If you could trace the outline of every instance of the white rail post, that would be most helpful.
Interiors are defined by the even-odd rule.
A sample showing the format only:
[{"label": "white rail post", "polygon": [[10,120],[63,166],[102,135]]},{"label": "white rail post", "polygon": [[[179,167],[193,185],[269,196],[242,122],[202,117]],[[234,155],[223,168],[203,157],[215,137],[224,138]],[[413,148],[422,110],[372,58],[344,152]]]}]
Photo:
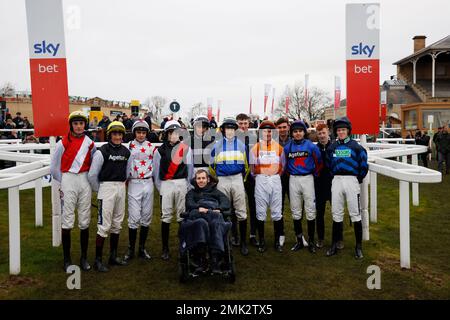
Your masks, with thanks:
[{"label": "white rail post", "polygon": [[[414,206],[419,206],[419,184],[417,183],[412,183],[412,202]],[[417,154],[413,154],[412,157],[412,165],[418,166],[418,156]]]},{"label": "white rail post", "polygon": [[375,172],[370,172],[370,222],[375,223],[377,223],[377,173]]},{"label": "white rail post", "polygon": [[368,189],[368,177],[366,176],[363,181],[361,185],[361,195],[360,199],[361,203],[361,214],[363,233],[363,240],[367,241],[370,240],[369,223],[369,212],[368,208],[369,204],[369,198],[368,200],[369,194]]},{"label": "white rail post", "polygon": [[402,156],[402,161],[403,163],[407,163],[407,156]]},{"label": "white rail post", "polygon": [[[52,243],[53,247],[58,247],[61,243],[61,209],[60,188],[59,183],[52,178],[51,184],[52,204]],[[56,146],[56,139],[53,135],[49,140],[50,144],[50,155],[51,157]]]},{"label": "white rail post", "polygon": [[35,223],[36,227],[42,227],[43,225],[43,216],[42,187],[42,178],[39,178],[35,180]]},{"label": "white rail post", "polygon": [[60,190],[60,186],[58,182],[52,179],[51,184],[52,196],[51,194],[52,200],[52,243],[53,247],[58,247],[61,243],[61,207]]},{"label": "white rail post", "polygon": [[[17,162],[16,160],[15,165],[18,166],[23,163],[19,162]],[[20,144],[20,142],[18,141],[15,143],[18,147]],[[20,153],[20,150],[17,150],[16,153]]]},{"label": "white rail post", "polygon": [[[361,214],[363,233],[363,240],[367,241],[368,240],[370,239],[369,226],[369,216],[368,207],[369,203],[368,198],[369,194],[368,189],[368,176],[366,176],[363,181],[361,185],[361,195],[360,199],[361,203]],[[360,142],[363,147],[367,150],[367,136],[364,134],[360,136]]]},{"label": "white rail post", "polygon": [[400,181],[400,186],[399,190],[400,194],[400,263],[402,268],[410,269],[410,234],[409,203],[409,183],[405,181]]},{"label": "white rail post", "polygon": [[20,254],[21,256],[20,247],[20,211],[19,190],[19,186],[15,187],[8,188],[9,222],[9,256],[10,274],[14,275],[18,275],[20,272]]}]

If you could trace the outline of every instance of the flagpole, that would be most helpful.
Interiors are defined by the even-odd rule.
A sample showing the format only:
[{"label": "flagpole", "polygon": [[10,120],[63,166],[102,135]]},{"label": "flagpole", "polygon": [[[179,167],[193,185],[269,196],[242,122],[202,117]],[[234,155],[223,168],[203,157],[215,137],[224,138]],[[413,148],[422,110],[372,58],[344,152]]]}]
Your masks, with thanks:
[{"label": "flagpole", "polygon": [[268,116],[267,115],[267,103],[270,90],[271,86],[270,84],[265,84],[264,87],[264,117]]},{"label": "flagpole", "polygon": [[336,119],[336,96],[337,80],[337,76],[335,76],[334,83],[335,84],[334,88],[334,92],[335,102],[333,108],[333,119]]},{"label": "flagpole", "polygon": [[336,119],[336,110],[339,109],[340,105],[341,95],[341,81],[339,76],[335,76],[334,97],[334,106],[333,111],[334,119]]},{"label": "flagpole", "polygon": [[251,116],[252,112],[252,86],[250,86],[250,100],[249,113]]},{"label": "flagpole", "polygon": [[272,95],[272,101],[271,112],[273,118],[274,110],[274,102],[275,92],[275,88],[273,88]]},{"label": "flagpole", "polygon": [[210,97],[208,97],[207,100],[207,116],[210,121],[212,117],[212,107],[213,99]]},{"label": "flagpole", "polygon": [[[308,86],[309,78],[309,74],[305,74],[305,95],[304,93],[305,97],[305,108],[308,115],[309,115],[309,111],[308,104],[309,106],[308,95]],[[310,118],[309,120],[311,120]]]},{"label": "flagpole", "polygon": [[290,101],[288,100],[290,100],[289,89],[288,85],[286,85],[285,94],[285,110],[286,116],[288,116],[289,110],[289,105]]}]

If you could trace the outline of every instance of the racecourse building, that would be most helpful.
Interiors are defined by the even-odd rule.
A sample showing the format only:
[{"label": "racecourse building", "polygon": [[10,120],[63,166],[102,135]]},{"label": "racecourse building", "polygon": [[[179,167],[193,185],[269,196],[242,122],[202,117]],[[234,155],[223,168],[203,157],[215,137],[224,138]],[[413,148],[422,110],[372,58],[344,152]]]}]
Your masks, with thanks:
[{"label": "racecourse building", "polygon": [[[394,63],[397,67],[397,79],[411,89],[418,98],[418,102],[407,103],[401,106],[402,134],[405,136],[408,130],[422,129],[431,127],[435,129],[450,123],[450,35],[426,47],[426,36],[416,36],[413,38],[414,44],[414,52],[410,55]],[[430,115],[434,122],[429,124]]]}]

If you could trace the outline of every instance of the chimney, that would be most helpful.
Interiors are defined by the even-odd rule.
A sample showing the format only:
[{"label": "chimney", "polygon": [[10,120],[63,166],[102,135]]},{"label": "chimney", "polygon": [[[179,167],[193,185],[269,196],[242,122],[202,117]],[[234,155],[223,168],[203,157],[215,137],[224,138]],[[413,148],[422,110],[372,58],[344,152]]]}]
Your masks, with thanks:
[{"label": "chimney", "polygon": [[425,48],[425,42],[426,36],[416,36],[413,38],[414,42],[414,53],[424,48]]}]

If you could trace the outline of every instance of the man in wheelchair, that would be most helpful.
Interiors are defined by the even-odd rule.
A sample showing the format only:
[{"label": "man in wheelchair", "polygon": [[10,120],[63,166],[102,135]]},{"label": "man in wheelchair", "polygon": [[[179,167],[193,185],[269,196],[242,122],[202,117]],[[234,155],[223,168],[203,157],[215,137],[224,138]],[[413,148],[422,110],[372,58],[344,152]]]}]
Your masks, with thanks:
[{"label": "man in wheelchair", "polygon": [[209,267],[207,256],[209,250],[211,274],[222,274],[221,262],[227,252],[229,257],[228,248],[229,250],[227,234],[231,227],[231,222],[224,220],[224,214],[230,210],[230,203],[226,195],[217,189],[217,182],[214,177],[209,176],[208,171],[201,169],[195,173],[195,177],[190,183],[195,187],[189,191],[186,196],[186,208],[187,212],[182,215],[184,219],[180,227],[179,238],[180,236],[180,251],[181,257],[188,257],[189,264],[185,267],[195,266],[194,275],[207,272]]}]

